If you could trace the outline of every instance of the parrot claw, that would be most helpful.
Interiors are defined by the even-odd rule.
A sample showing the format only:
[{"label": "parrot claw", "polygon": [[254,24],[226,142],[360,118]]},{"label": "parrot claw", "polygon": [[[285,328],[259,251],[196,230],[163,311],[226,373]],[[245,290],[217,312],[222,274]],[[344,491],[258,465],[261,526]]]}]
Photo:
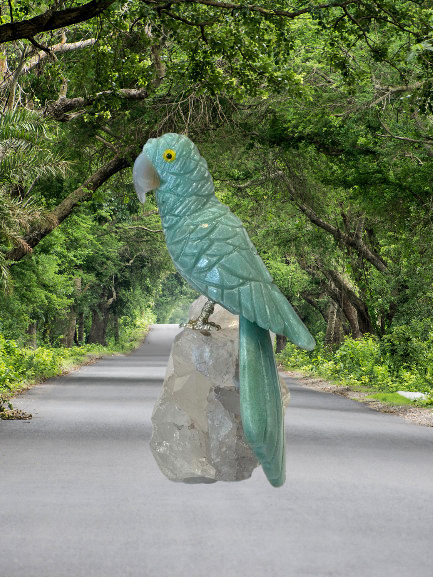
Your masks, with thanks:
[{"label": "parrot claw", "polygon": [[211,322],[202,322],[198,319],[194,320],[191,320],[186,323],[182,323],[178,326],[185,328],[189,328],[193,330],[199,330],[204,334],[208,334],[214,330],[220,330],[221,326],[215,323]]},{"label": "parrot claw", "polygon": [[214,312],[214,308],[215,304],[212,300],[208,299],[203,307],[201,312],[197,319],[193,320],[193,318],[186,323],[179,324],[180,327],[189,328],[193,330],[200,330],[204,334],[208,334],[214,330],[220,330],[221,326],[209,320],[210,315]]}]

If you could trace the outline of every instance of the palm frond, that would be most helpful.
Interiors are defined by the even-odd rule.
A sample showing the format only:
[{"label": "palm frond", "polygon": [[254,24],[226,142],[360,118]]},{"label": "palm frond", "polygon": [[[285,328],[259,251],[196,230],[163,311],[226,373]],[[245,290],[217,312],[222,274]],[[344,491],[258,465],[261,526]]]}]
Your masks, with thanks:
[{"label": "palm frond", "polygon": [[35,145],[39,139],[47,136],[47,129],[48,123],[38,112],[22,108],[13,111],[5,111],[0,116],[0,141],[16,140],[28,142]]},{"label": "palm frond", "polygon": [[38,206],[31,198],[23,199],[19,197],[15,197],[13,193],[16,188],[23,190],[27,187],[27,195],[36,180],[43,176],[50,176],[64,175],[70,164],[62,155],[52,150],[49,138],[49,132],[50,122],[43,119],[38,112],[20,108],[12,112],[5,112],[0,115],[0,289],[7,290],[9,277],[8,265],[4,254],[14,246],[21,246],[27,253],[32,250],[24,239],[24,235],[35,222],[47,217],[42,208]]},{"label": "palm frond", "polygon": [[64,176],[70,164],[61,154],[52,152],[44,148],[33,148],[30,150],[15,150],[13,154],[6,155],[0,162],[0,183],[5,184],[9,184],[30,182],[39,177],[52,175],[53,176],[59,175]]},{"label": "palm frond", "polygon": [[12,112],[4,112],[0,117],[0,184],[11,185],[16,184],[25,185],[42,176],[55,176],[60,175],[64,176],[69,164],[61,154],[52,151],[50,144],[48,130],[51,124],[48,120],[42,118],[40,113],[26,109],[18,109]]},{"label": "palm frond", "polygon": [[3,254],[0,251],[0,289],[4,292],[8,292],[9,287],[10,275],[9,269],[7,263],[7,262]]}]

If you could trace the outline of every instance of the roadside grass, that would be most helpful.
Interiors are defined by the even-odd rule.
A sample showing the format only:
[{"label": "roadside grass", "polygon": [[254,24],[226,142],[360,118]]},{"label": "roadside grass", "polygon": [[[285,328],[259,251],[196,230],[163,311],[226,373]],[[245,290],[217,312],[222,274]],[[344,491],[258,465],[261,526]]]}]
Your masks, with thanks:
[{"label": "roadside grass", "polygon": [[[351,399],[360,402],[367,400],[376,401],[384,405],[396,407],[411,406],[421,408],[430,408],[433,403],[431,398],[411,400],[395,392],[379,392],[376,387],[363,385],[349,379],[332,379],[320,373],[320,371],[303,370],[298,367],[289,366],[278,363],[280,369],[294,372],[297,376],[307,379],[311,379],[315,382],[324,382],[337,390],[345,389],[355,394],[355,396],[347,395]],[[357,393],[362,393],[360,397],[356,396]]]},{"label": "roadside grass", "polygon": [[[416,358],[411,359],[411,363],[401,362],[398,356],[393,351],[383,350],[383,345],[380,340],[370,335],[365,335],[363,339],[354,340],[348,337],[339,348],[334,350],[324,347],[319,336],[316,350],[309,352],[304,351],[289,342],[282,352],[276,355],[277,361],[283,369],[298,371],[312,377],[320,377],[339,387],[349,387],[351,390],[374,396],[379,400],[378,396],[382,396],[383,402],[397,406],[410,405],[418,407],[425,407],[433,405],[433,342],[429,341],[420,355]],[[423,399],[411,400],[397,394],[399,390],[424,393],[428,396]]]},{"label": "roadside grass", "polygon": [[375,392],[375,393],[366,397],[366,399],[370,399],[379,401],[384,404],[387,404],[395,406],[408,405],[415,405],[414,401],[403,396],[397,393]]},{"label": "roadside grass", "polygon": [[128,354],[138,347],[148,333],[149,327],[154,321],[153,315],[149,314],[132,325],[125,327],[118,342],[109,341],[107,346],[89,344],[70,348],[41,346],[36,348],[20,347],[15,341],[6,339],[0,333],[0,417],[5,414],[8,409],[13,411],[12,397],[49,378],[65,374],[71,370],[90,363],[96,359],[106,356]]}]

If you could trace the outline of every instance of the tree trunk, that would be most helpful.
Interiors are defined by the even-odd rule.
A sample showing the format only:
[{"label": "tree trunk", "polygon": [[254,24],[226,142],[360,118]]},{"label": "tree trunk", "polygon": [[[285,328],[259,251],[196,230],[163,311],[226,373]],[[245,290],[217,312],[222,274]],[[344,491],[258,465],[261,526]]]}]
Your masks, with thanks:
[{"label": "tree trunk", "polygon": [[97,307],[99,308],[92,311],[92,322],[91,327],[88,338],[88,344],[99,344],[106,347],[106,334],[109,316],[109,310],[102,307]]},{"label": "tree trunk", "polygon": [[37,334],[37,327],[36,322],[32,322],[28,327],[26,332],[28,336],[26,344],[29,347],[33,348],[37,348],[37,342],[36,338]]},{"label": "tree trunk", "polygon": [[113,319],[114,330],[114,334],[115,342],[118,343],[120,339],[119,322],[119,318],[116,314]]},{"label": "tree trunk", "polygon": [[107,329],[109,313],[107,309],[103,310],[99,308],[92,311],[92,325],[90,328],[89,337],[86,341],[91,344],[101,345],[105,347],[107,343],[105,339],[107,333]]},{"label": "tree trunk", "polygon": [[74,337],[76,325],[77,316],[75,311],[73,307],[71,307],[67,319],[67,324],[65,333],[61,341],[62,346],[68,348],[72,348],[74,341]]},{"label": "tree trunk", "polygon": [[[72,305],[68,314],[67,319],[67,323],[66,330],[61,342],[62,346],[67,348],[71,348],[74,344],[76,328],[77,314],[73,305]],[[75,277],[74,279],[75,295],[75,299],[79,296],[81,292],[81,277]]]},{"label": "tree trunk", "polygon": [[117,296],[113,287],[113,296],[108,299],[105,291],[101,294],[100,301],[96,309],[92,310],[92,323],[88,338],[88,343],[99,344],[106,346],[106,335],[110,313],[109,312],[109,308]]},{"label": "tree trunk", "polygon": [[50,343],[50,324],[48,319],[45,319],[45,320],[42,331],[42,339],[44,343]]},{"label": "tree trunk", "polygon": [[335,270],[328,269],[322,265],[317,259],[316,262],[317,270],[309,267],[300,259],[298,259],[301,268],[313,277],[317,277],[319,272],[327,278],[329,282],[323,283],[322,287],[335,303],[337,303],[342,310],[350,325],[353,338],[359,338],[366,333],[374,334],[374,328],[366,305],[362,299],[358,297],[344,276]]},{"label": "tree trunk", "polygon": [[113,175],[132,164],[134,159],[135,146],[130,146],[123,156],[116,156],[93,174],[84,184],[69,195],[46,217],[44,221],[32,229],[22,240],[26,241],[5,254],[5,258],[9,260],[18,261],[40,242],[43,238],[51,232],[66,218],[71,214],[75,207],[84,201],[90,199],[93,193],[106,181]]},{"label": "tree trunk", "polygon": [[282,352],[285,347],[287,343],[287,338],[285,335],[281,335],[277,334],[276,337],[276,353],[278,353]]},{"label": "tree trunk", "polygon": [[328,308],[327,327],[324,344],[331,348],[335,345],[339,345],[343,339],[343,328],[341,320],[339,313],[339,308],[336,302],[332,300]]},{"label": "tree trunk", "polygon": [[335,331],[336,320],[337,314],[337,304],[332,300],[328,308],[328,314],[327,327],[325,337],[324,344],[331,347],[334,343]]},{"label": "tree trunk", "polygon": [[[340,305],[353,328],[353,326],[349,316],[353,318],[354,314],[351,309],[354,309],[356,316],[356,326],[360,336],[367,333],[374,334],[375,331],[367,306],[363,300],[356,294],[347,281],[338,271],[330,269],[321,269],[323,273],[335,286],[341,294],[340,299],[343,301],[336,300]],[[350,306],[350,307],[346,305],[347,302]]]},{"label": "tree trunk", "polygon": [[349,323],[351,328],[352,336],[355,339],[362,338],[363,334],[361,330],[359,325],[357,311],[353,305],[343,296],[343,300],[342,307],[344,313]]},{"label": "tree trunk", "polygon": [[77,339],[77,340],[79,344],[80,345],[84,344],[84,313],[81,311],[78,315]]}]

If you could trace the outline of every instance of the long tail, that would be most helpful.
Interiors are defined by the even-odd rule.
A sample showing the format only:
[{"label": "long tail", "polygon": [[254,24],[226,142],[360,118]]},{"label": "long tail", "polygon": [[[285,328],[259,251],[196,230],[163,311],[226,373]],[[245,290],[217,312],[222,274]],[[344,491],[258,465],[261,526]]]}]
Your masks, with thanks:
[{"label": "long tail", "polygon": [[240,391],[241,415],[245,437],[248,443],[258,459],[271,485],[278,487],[285,483],[285,450],[284,415],[279,378],[269,331],[261,328],[240,315],[239,320]]}]

